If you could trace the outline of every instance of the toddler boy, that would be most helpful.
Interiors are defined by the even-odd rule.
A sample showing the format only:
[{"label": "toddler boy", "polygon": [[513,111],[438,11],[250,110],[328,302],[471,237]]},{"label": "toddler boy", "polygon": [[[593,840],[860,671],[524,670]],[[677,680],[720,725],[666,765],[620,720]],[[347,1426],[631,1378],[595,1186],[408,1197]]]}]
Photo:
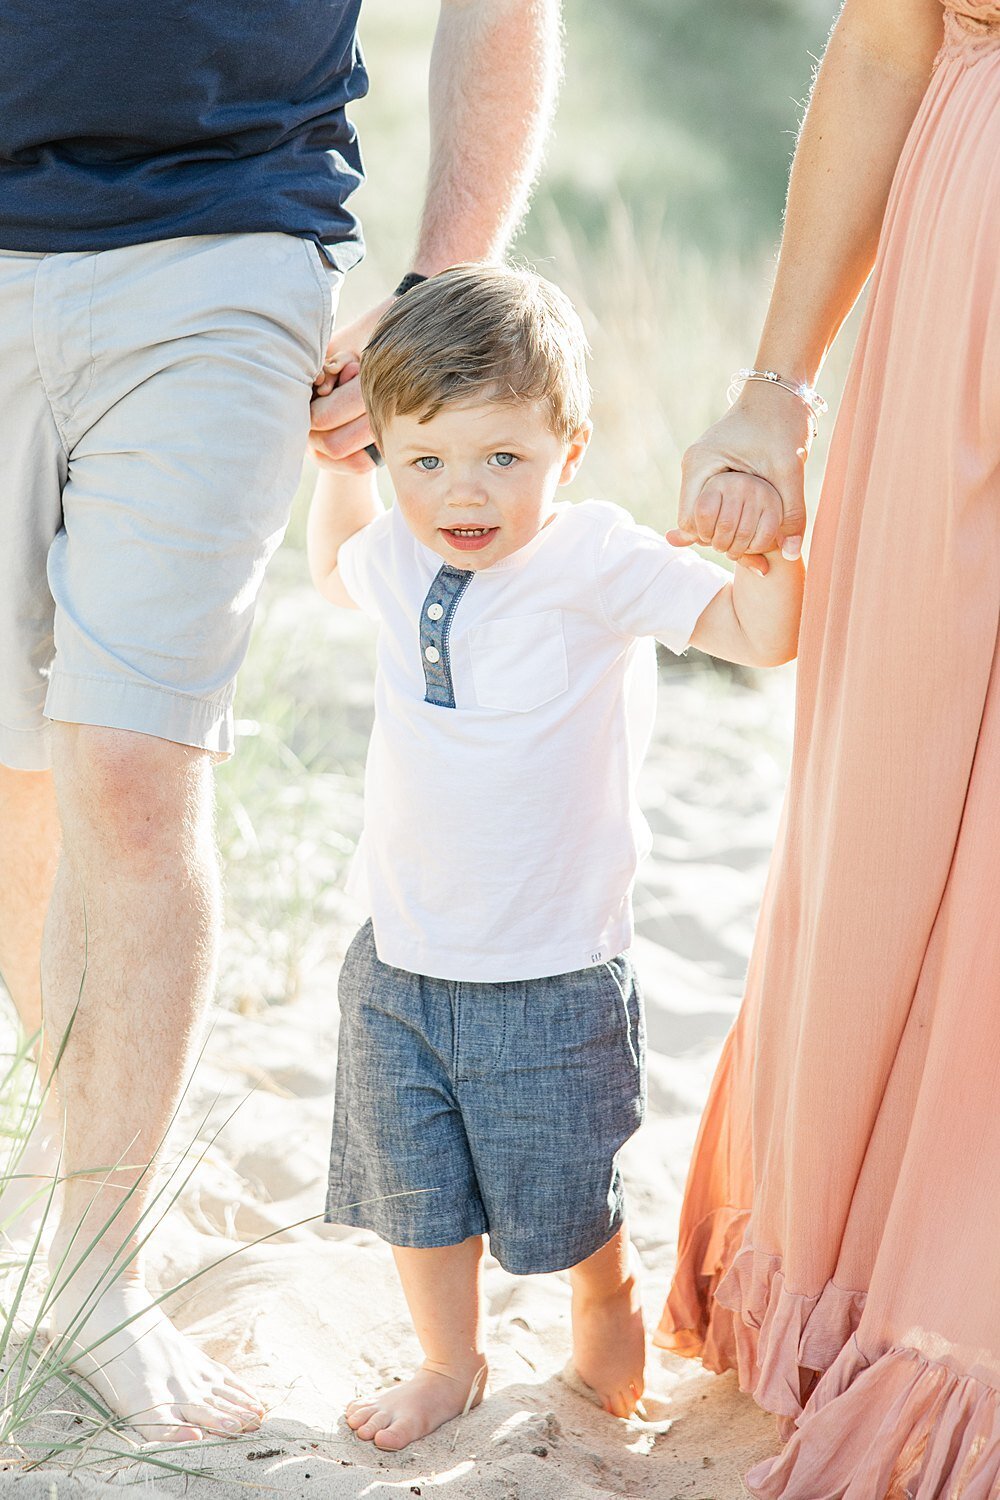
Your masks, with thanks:
[{"label": "toddler boy", "polygon": [[678,551],[613,504],[556,502],[583,459],[591,434],[584,330],[565,296],[534,274],[502,267],[461,266],[401,297],[382,318],[360,362],[365,405],[395,488],[396,507],[383,513],[370,479],[323,473],[309,520],[310,568],[324,597],[378,619],[376,714],[366,772],[366,812],[357,870],[371,917],[350,945],[340,979],[341,1026],[327,1219],[373,1230],[390,1243],[425,1360],[413,1379],[347,1408],[351,1428],[383,1449],[400,1449],[481,1400],[486,1371],[480,1277],[485,1235],[500,1263],[514,1274],[570,1269],[574,1367],[609,1412],[627,1417],[641,1400],[646,1339],[616,1157],[644,1113],[643,1008],[630,957],[632,885],[648,835],[635,799],[635,781],[652,728],[656,683],[655,638],[681,653],[689,644],[748,665],[776,664],[795,655],[803,578],[801,564],[769,553],[766,577],[739,569],[736,578],[691,552]]}]

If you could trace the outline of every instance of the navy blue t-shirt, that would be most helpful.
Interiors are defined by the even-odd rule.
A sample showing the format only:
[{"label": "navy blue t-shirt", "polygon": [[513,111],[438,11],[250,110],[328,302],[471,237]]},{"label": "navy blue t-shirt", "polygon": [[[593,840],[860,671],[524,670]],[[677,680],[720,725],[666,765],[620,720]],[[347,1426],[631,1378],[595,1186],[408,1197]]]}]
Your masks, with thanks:
[{"label": "navy blue t-shirt", "polygon": [[355,32],[361,0],[46,0],[0,0],[0,248],[39,251],[96,250],[180,235],[279,230],[324,242],[334,263],[345,270],[361,256],[360,230],[344,201],[362,178],[360,152],[344,106],[367,91],[367,79]]}]

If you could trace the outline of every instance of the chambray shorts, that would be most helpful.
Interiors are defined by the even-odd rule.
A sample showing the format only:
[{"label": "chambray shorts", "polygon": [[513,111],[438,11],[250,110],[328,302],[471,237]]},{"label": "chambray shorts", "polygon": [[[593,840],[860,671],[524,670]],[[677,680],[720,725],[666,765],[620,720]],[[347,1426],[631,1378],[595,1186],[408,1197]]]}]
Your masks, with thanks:
[{"label": "chambray shorts", "polygon": [[314,244],[284,233],[183,237],[95,252],[35,253],[0,251],[0,762],[19,770],[42,770],[49,764],[48,719],[142,732],[225,755],[232,749],[231,702],[265,565],[280,540],[302,467],[312,383],[325,355],[338,286]]},{"label": "chambray shorts", "polygon": [[378,960],[370,921],[357,934],[346,955],[340,978],[341,1017],[327,1221],[369,1229],[393,1245],[412,1248],[442,1247],[488,1233],[492,1253],[509,1272],[521,1274],[555,1271],[574,1265],[604,1246],[623,1222],[624,1204],[617,1152],[643,1121],[645,1103],[645,1034],[641,996],[627,953],[594,968],[526,982],[470,983],[427,978],[390,967]]}]

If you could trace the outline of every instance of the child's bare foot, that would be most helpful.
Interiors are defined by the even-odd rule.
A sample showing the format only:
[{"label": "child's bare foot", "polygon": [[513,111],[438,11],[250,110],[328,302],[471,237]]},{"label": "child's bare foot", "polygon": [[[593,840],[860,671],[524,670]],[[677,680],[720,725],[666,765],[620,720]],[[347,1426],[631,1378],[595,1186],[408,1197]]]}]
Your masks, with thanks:
[{"label": "child's bare foot", "polygon": [[626,1240],[617,1239],[572,1270],[573,1299],[572,1303],[573,1357],[578,1376],[592,1390],[605,1410],[617,1417],[629,1417],[636,1409],[644,1392],[645,1334],[635,1257]]},{"label": "child's bare foot", "polygon": [[358,1437],[374,1442],[377,1448],[396,1452],[482,1402],[488,1367],[481,1358],[464,1369],[423,1366],[410,1380],[382,1391],[373,1397],[350,1402],[346,1410],[346,1420]]}]

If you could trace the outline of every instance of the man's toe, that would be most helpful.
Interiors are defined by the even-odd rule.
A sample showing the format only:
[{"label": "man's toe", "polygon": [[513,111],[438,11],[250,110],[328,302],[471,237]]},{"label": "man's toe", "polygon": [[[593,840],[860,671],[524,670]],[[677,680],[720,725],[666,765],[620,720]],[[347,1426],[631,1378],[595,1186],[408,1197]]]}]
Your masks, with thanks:
[{"label": "man's toe", "polygon": [[245,1402],[235,1399],[227,1392],[214,1392],[212,1398],[212,1406],[225,1417],[233,1420],[238,1424],[239,1430],[254,1430],[261,1425],[262,1415],[259,1410],[249,1408]]},{"label": "man's toe", "polygon": [[182,1420],[200,1430],[200,1434],[225,1435],[232,1435],[242,1430],[242,1424],[238,1415],[234,1412],[223,1410],[218,1405],[191,1405],[181,1407]]},{"label": "man's toe", "polygon": [[236,1379],[227,1373],[224,1382],[214,1388],[213,1394],[224,1396],[235,1404],[249,1409],[260,1415],[264,1415],[264,1406],[258,1394],[252,1391]]}]

